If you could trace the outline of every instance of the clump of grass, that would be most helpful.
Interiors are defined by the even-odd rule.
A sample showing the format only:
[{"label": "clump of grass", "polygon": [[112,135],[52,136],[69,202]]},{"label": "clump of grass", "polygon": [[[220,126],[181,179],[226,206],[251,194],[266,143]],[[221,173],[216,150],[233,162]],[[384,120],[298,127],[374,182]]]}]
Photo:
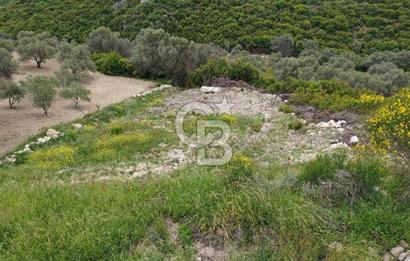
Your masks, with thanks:
[{"label": "clump of grass", "polygon": [[345,153],[341,152],[332,155],[323,154],[317,156],[314,160],[309,162],[305,165],[299,178],[302,182],[306,182],[314,184],[318,184],[322,181],[332,180],[338,169],[342,169],[347,156]]},{"label": "clump of grass", "polygon": [[288,122],[288,128],[292,130],[298,130],[302,128],[303,128],[303,122],[299,119],[294,119],[296,120],[292,120],[289,124]]},{"label": "clump of grass", "polygon": [[285,104],[286,105],[282,105],[279,109],[279,111],[287,114],[294,113],[295,111],[293,107],[289,105]]}]

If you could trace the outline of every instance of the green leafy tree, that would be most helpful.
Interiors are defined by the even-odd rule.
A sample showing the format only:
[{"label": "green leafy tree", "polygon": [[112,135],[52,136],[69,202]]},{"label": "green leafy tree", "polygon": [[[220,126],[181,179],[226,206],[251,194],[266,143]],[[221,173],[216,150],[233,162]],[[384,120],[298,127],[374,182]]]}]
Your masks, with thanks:
[{"label": "green leafy tree", "polygon": [[47,32],[36,34],[32,32],[24,32],[19,32],[17,39],[17,51],[20,55],[20,61],[25,62],[31,60],[35,61],[38,68],[41,68],[41,65],[54,56],[56,52],[57,39],[53,37]]},{"label": "green leafy tree", "polygon": [[129,57],[131,53],[130,52],[130,44],[129,40],[121,38],[119,32],[112,32],[109,28],[101,27],[91,32],[87,40],[87,44],[90,50],[94,53],[104,53],[117,52],[125,57]]},{"label": "green leafy tree", "polygon": [[23,98],[24,98],[25,93],[23,88],[16,83],[15,82],[0,78],[0,98],[3,99],[8,99],[9,104],[10,108],[12,108],[14,104],[18,103]]},{"label": "green leafy tree", "polygon": [[295,44],[293,39],[291,36],[287,35],[288,36],[281,36],[277,38],[273,41],[273,50],[282,54],[282,57],[290,57],[294,56],[296,51],[295,46]]},{"label": "green leafy tree", "polygon": [[3,48],[0,48],[0,76],[3,77],[7,78],[11,77],[12,73],[18,72],[17,71],[17,64],[14,60],[10,52]]},{"label": "green leafy tree", "polygon": [[78,82],[73,82],[68,86],[64,88],[60,91],[60,96],[65,99],[69,99],[73,100],[75,107],[79,107],[80,101],[85,101],[90,102],[91,100],[90,96],[91,94],[90,90],[89,90]]},{"label": "green leafy tree", "polygon": [[0,48],[3,48],[10,52],[14,51],[15,45],[14,46],[14,41],[9,39],[0,39]]},{"label": "green leafy tree", "polygon": [[58,53],[57,58],[62,64],[63,69],[69,70],[74,74],[80,74],[85,73],[88,71],[95,71],[95,65],[92,59],[91,54],[87,47],[83,45],[78,45],[74,42],[70,43],[66,42],[62,42],[58,47]]},{"label": "green leafy tree", "polygon": [[48,115],[48,111],[55,99],[56,93],[56,87],[58,86],[58,82],[56,78],[51,76],[30,76],[27,80],[22,83],[23,87],[27,90],[31,97],[33,106],[43,109],[45,115]]},{"label": "green leafy tree", "polygon": [[55,72],[55,77],[57,78],[59,85],[59,87],[63,87],[61,88],[67,87],[74,82],[77,82],[81,80],[82,79],[81,75],[75,74],[73,74],[70,70],[63,68],[62,67],[59,71]]}]

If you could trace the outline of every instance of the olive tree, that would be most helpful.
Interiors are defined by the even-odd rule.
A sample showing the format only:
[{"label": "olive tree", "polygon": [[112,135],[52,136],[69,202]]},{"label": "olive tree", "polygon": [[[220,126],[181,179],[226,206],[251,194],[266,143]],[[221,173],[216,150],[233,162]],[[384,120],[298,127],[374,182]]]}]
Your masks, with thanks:
[{"label": "olive tree", "polygon": [[274,52],[278,52],[281,53],[282,57],[291,57],[295,55],[296,50],[294,41],[292,37],[292,36],[287,35],[285,36],[281,36],[276,38],[273,42],[273,48]]},{"label": "olive tree", "polygon": [[65,99],[69,99],[73,100],[75,107],[79,107],[80,100],[90,102],[91,100],[90,96],[91,94],[90,90],[89,90],[82,85],[78,82],[74,82],[69,85],[68,86],[63,88],[60,92],[60,96]]},{"label": "olive tree", "polygon": [[128,57],[130,56],[130,44],[129,40],[120,38],[120,33],[116,32],[112,32],[109,28],[101,27],[91,32],[87,40],[87,44],[92,53],[102,53],[117,52],[123,56]]},{"label": "olive tree", "polygon": [[56,93],[56,87],[58,86],[58,82],[56,78],[52,76],[29,76],[27,80],[21,83],[31,96],[33,106],[43,109],[45,115],[48,115],[48,111],[55,99]]},{"label": "olive tree", "polygon": [[64,68],[59,69],[61,70],[55,72],[55,76],[58,81],[60,87],[62,88],[70,86],[73,82],[77,82],[81,80],[82,79],[81,75],[72,73],[71,70],[69,70]]},{"label": "olive tree", "polygon": [[47,32],[36,34],[33,32],[19,32],[17,39],[17,51],[20,55],[20,61],[25,62],[31,60],[35,61],[38,68],[41,68],[41,65],[54,56],[56,52],[57,39],[53,37]]},{"label": "olive tree", "polygon": [[18,103],[23,98],[25,93],[23,88],[16,83],[12,81],[0,78],[0,98],[3,99],[8,99],[10,109],[11,108],[12,108],[14,104]]},{"label": "olive tree", "polygon": [[134,65],[137,74],[144,77],[157,78],[165,77],[171,79],[176,84],[181,86],[185,84],[188,73],[200,65],[206,63],[211,56],[215,58],[224,52],[220,49],[210,45],[198,44],[181,37],[172,37],[163,30],[143,29],[136,38],[132,56],[130,60]]},{"label": "olive tree", "polygon": [[7,49],[1,48],[0,49],[0,77],[4,77],[7,78],[11,77],[12,73],[15,73],[17,70],[17,64],[14,60],[11,53],[6,50]]},{"label": "olive tree", "polygon": [[78,45],[74,42],[70,43],[66,42],[62,42],[58,47],[58,53],[57,58],[62,64],[63,69],[71,71],[71,73],[79,75],[88,71],[95,71],[95,65],[91,57],[91,54],[87,47],[83,45]]},{"label": "olive tree", "polygon": [[13,40],[7,39],[0,39],[0,48],[3,48],[10,52],[14,51],[15,45]]}]

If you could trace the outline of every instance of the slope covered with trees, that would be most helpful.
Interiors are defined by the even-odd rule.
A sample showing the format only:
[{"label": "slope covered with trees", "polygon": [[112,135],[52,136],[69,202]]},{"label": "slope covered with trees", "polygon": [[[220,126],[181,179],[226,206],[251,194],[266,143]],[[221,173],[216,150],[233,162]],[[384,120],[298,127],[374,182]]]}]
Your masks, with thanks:
[{"label": "slope covered with trees", "polygon": [[223,1],[210,0],[202,1],[156,1],[152,0],[145,3],[131,0],[115,1],[95,1],[63,0],[43,1],[12,1],[0,7],[0,31],[15,35],[22,30],[50,31],[56,36],[83,41],[92,30],[100,26],[105,25],[131,39],[139,33],[140,29],[150,27],[163,29],[172,35],[184,37],[200,43],[212,42],[228,49],[240,44],[246,49],[255,52],[271,52],[272,40],[281,35],[291,34],[297,43],[302,43],[302,39],[313,39],[320,43],[321,47],[327,47],[352,50],[358,53],[368,53],[378,50],[404,49],[410,45],[410,2],[403,0],[389,1],[385,0],[371,1],[323,1],[301,0],[284,1],[280,0],[244,1],[227,0]]}]

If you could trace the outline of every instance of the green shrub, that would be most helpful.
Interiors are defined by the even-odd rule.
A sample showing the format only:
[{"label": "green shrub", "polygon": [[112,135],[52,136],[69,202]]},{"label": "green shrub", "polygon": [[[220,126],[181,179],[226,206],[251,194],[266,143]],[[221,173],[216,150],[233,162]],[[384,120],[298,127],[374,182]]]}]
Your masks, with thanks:
[{"label": "green shrub", "polygon": [[197,69],[190,73],[188,77],[188,85],[191,87],[200,86],[214,78],[223,77],[228,77],[233,80],[240,81],[238,80],[244,81],[251,84],[256,84],[261,81],[260,72],[253,66],[243,61],[228,62],[225,58],[221,58],[216,60],[211,60]]},{"label": "green shrub", "polygon": [[303,127],[303,123],[300,119],[296,119],[292,121],[288,124],[288,128],[292,130],[298,130],[302,128]]},{"label": "green shrub", "polygon": [[295,111],[293,107],[285,104],[286,105],[282,105],[279,109],[279,111],[287,114],[294,113]]},{"label": "green shrub", "polygon": [[111,52],[109,53],[102,53],[94,54],[93,57],[98,71],[108,75],[119,76],[133,76],[133,66],[128,59],[122,56],[116,52]]},{"label": "green shrub", "polygon": [[188,77],[188,85],[191,87],[200,86],[200,85],[214,77],[218,77],[225,76],[229,75],[230,68],[229,67],[228,61],[225,59],[218,59],[214,60],[209,60],[206,64],[202,65],[197,69],[190,73]]},{"label": "green shrub", "polygon": [[229,78],[233,80],[240,80],[244,81],[248,83],[255,84],[260,78],[260,73],[257,68],[252,65],[240,60],[230,64],[229,73]]}]

